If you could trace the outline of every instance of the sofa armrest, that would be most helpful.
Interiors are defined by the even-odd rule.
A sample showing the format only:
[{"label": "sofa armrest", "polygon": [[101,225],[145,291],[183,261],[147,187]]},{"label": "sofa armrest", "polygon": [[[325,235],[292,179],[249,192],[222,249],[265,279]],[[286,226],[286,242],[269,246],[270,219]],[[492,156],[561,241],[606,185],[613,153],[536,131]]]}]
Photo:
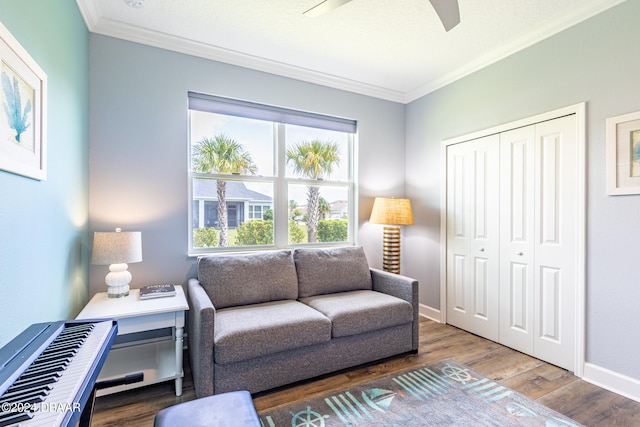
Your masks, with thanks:
[{"label": "sofa armrest", "polygon": [[371,273],[373,290],[387,294],[404,300],[412,304],[413,308],[413,320],[412,349],[418,351],[419,337],[419,288],[417,280],[404,276],[384,271],[378,269],[370,268]]},{"label": "sofa armrest", "polygon": [[195,391],[197,398],[214,395],[214,341],[215,307],[197,279],[193,278],[188,281],[189,320],[188,325],[188,350]]}]

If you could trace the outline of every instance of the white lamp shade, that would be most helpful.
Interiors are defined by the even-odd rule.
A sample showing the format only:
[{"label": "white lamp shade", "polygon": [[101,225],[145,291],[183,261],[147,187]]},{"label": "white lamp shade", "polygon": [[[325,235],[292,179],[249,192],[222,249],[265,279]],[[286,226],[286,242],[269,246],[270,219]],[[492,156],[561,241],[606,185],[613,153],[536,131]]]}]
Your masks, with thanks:
[{"label": "white lamp shade", "polygon": [[117,232],[95,232],[94,236],[92,258],[91,263],[97,265],[106,265],[124,263],[133,263],[142,261],[141,239],[141,232]]}]

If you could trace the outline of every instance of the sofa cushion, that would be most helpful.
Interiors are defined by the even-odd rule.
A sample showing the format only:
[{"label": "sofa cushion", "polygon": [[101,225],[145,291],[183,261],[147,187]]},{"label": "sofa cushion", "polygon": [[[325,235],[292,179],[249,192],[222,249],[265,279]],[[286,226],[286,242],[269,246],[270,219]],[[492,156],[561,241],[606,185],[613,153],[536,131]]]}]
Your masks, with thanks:
[{"label": "sofa cushion", "polygon": [[315,296],[302,299],[300,301],[324,314],[332,323],[332,337],[338,337],[351,336],[394,326],[411,323],[413,319],[413,306],[408,302],[389,295],[374,291],[363,290]]},{"label": "sofa cushion", "polygon": [[326,249],[296,249],[293,254],[297,273],[298,283],[298,298],[304,298],[317,295],[356,290],[368,290],[372,289],[371,275],[367,259],[362,247],[342,247]]},{"label": "sofa cushion", "polygon": [[297,277],[291,251],[286,250],[244,254],[224,254],[202,257],[198,260],[197,271],[198,280],[217,309],[233,306],[247,305],[279,300],[296,299],[298,294]]},{"label": "sofa cushion", "polygon": [[236,307],[225,308],[216,312],[214,340],[214,359],[217,364],[231,363],[254,358],[300,347],[327,342],[331,339],[331,322],[324,315],[308,306],[297,301],[288,300]]}]

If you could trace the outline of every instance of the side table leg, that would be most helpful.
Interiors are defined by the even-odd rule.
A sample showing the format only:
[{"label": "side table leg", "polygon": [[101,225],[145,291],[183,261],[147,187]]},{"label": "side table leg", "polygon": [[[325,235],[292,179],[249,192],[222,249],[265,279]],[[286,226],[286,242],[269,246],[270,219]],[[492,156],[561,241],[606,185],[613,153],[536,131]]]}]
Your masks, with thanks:
[{"label": "side table leg", "polygon": [[183,370],[183,327],[176,327],[175,332],[175,340],[176,362],[176,373],[177,377],[175,380],[175,384],[176,396],[182,396],[182,386],[183,378],[182,380]]}]

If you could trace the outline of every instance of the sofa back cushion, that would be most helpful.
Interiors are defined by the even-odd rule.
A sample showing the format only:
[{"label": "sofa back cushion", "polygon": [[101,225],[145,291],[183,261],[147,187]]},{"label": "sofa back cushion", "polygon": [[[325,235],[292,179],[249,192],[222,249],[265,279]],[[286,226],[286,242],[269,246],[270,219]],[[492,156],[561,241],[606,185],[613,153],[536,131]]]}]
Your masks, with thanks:
[{"label": "sofa back cushion", "polygon": [[291,299],[295,300],[298,295],[297,276],[291,250],[282,250],[247,254],[224,254],[201,257],[198,261],[197,270],[198,279],[216,308],[219,309],[227,307],[261,303],[280,300]]},{"label": "sofa back cushion", "polygon": [[294,257],[298,280],[298,298],[306,298],[312,296],[339,292],[359,290],[372,290],[372,282],[368,262],[362,247],[341,247],[326,249],[295,249]]}]

